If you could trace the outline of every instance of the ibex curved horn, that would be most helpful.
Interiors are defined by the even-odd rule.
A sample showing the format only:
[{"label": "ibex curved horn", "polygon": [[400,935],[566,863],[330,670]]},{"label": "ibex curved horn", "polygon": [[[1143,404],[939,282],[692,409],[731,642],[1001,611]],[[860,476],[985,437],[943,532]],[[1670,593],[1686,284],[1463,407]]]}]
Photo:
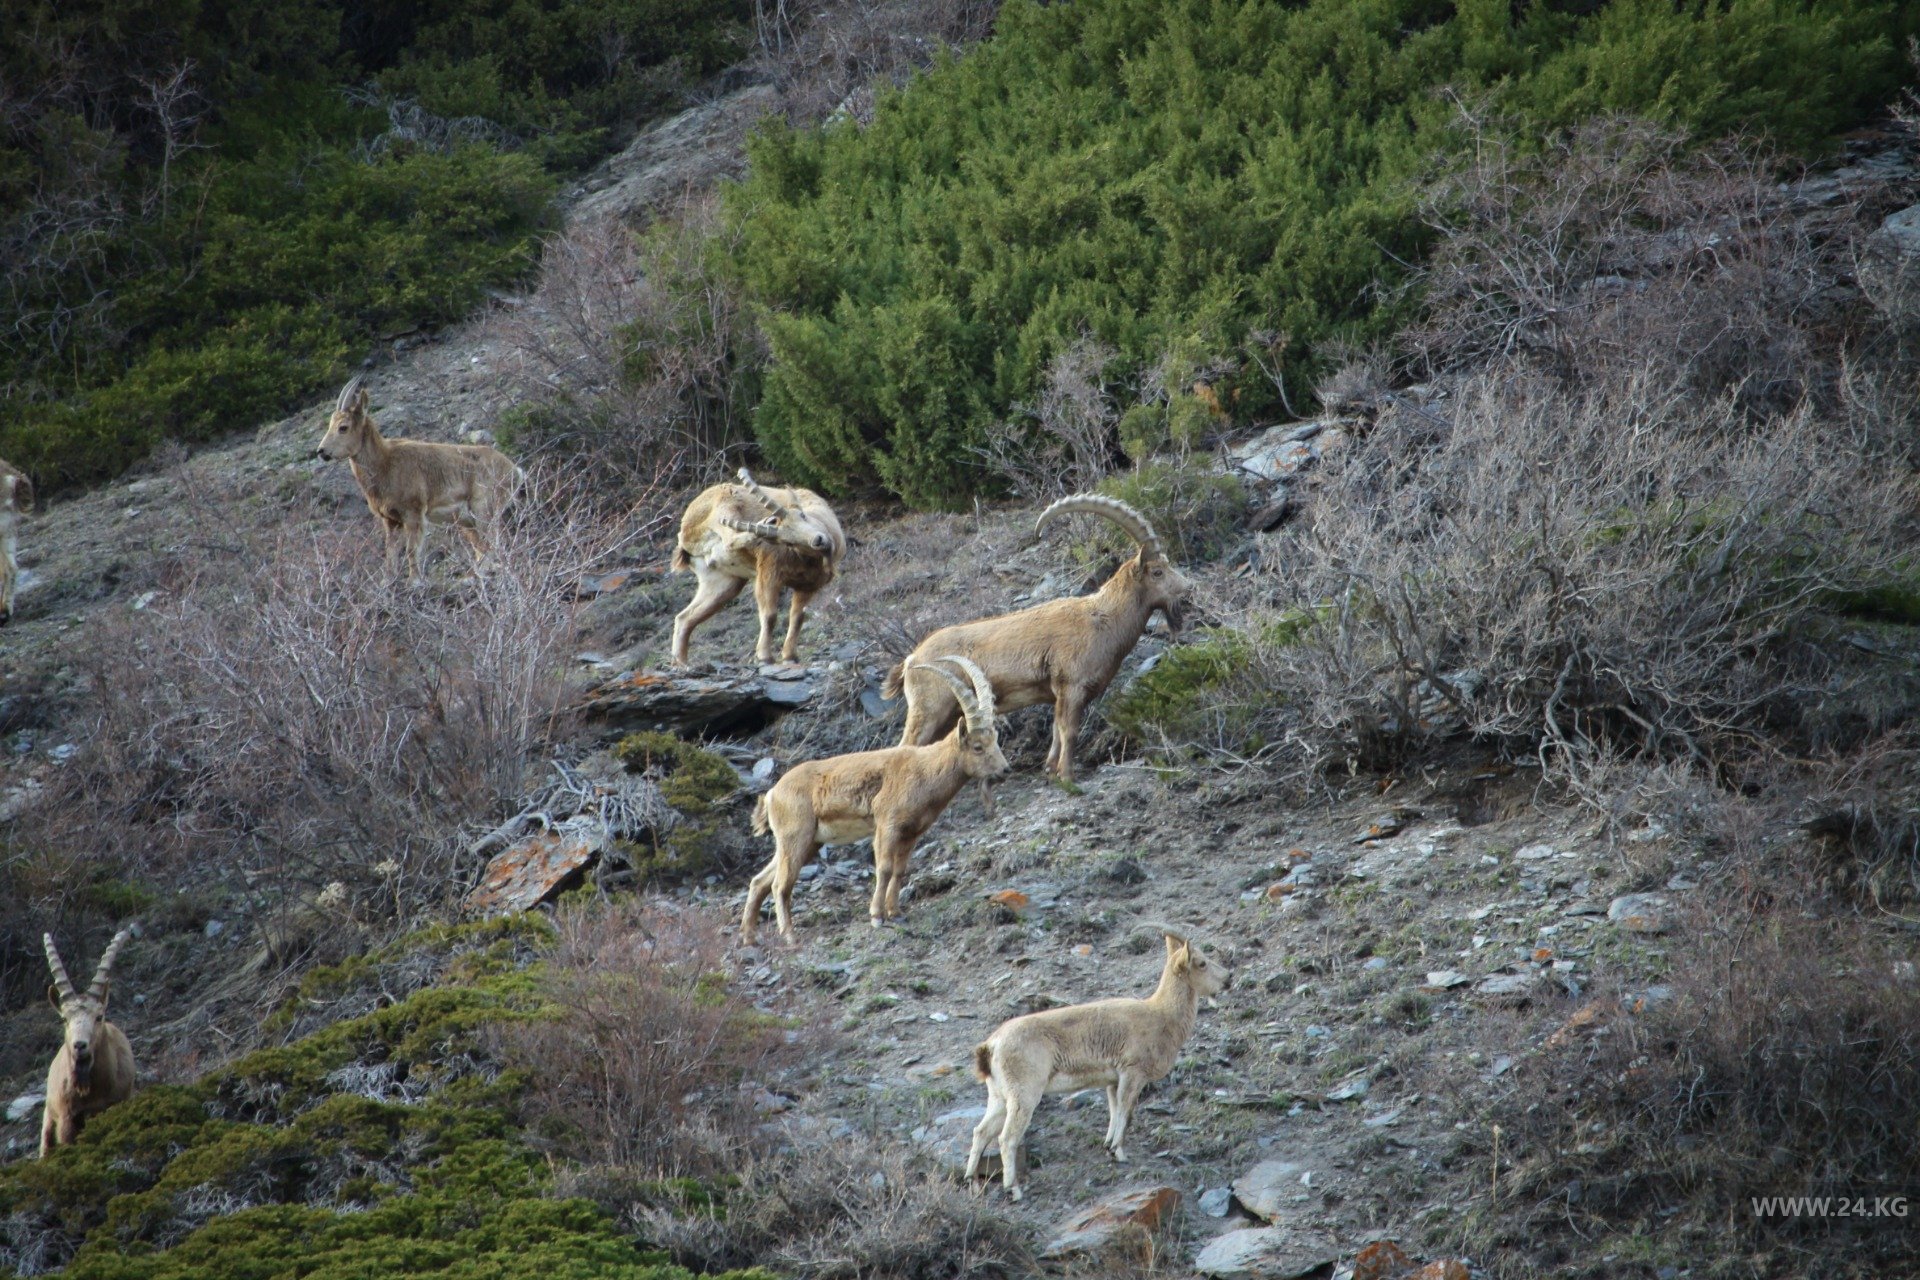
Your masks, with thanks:
[{"label": "ibex curved horn", "polygon": [[353,399],[363,390],[364,379],[362,375],[356,375],[343,387],[336,401],[336,412],[347,412]]},{"label": "ibex curved horn", "polygon": [[77,1000],[78,998],[50,933],[44,933],[42,939],[56,989],[63,1004]]},{"label": "ibex curved horn", "polygon": [[763,488],[753,478],[747,468],[742,466],[737,473],[740,484],[757,500],[773,513],[777,519],[789,519],[793,514],[790,509],[780,504]]},{"label": "ibex curved horn", "polygon": [[[967,712],[969,733],[983,732],[995,725],[996,707],[991,682],[979,666],[969,658],[957,655],[946,655],[934,661],[949,663],[964,673],[972,687],[971,710]],[[963,710],[968,707],[967,699],[962,699]]]},{"label": "ibex curved horn", "polygon": [[950,686],[965,718],[968,733],[975,732],[979,719],[979,712],[973,691],[960,675],[943,667],[927,663],[917,663],[917,667],[934,675]]},{"label": "ibex curved horn", "polygon": [[1133,507],[1116,499],[1095,495],[1073,495],[1055,501],[1040,514],[1036,523],[1036,535],[1043,533],[1051,522],[1063,515],[1078,512],[1096,515],[1113,523],[1136,542],[1147,560],[1166,560],[1165,550],[1160,538],[1145,517]]},{"label": "ibex curved horn", "polygon": [[119,951],[131,934],[131,928],[121,928],[113,937],[98,964],[87,993],[88,999],[97,1000],[101,998],[107,986],[111,968]]},{"label": "ibex curved horn", "polygon": [[773,538],[775,534],[775,519],[755,524],[725,515],[715,517],[717,523],[723,527],[747,534],[764,538]]}]

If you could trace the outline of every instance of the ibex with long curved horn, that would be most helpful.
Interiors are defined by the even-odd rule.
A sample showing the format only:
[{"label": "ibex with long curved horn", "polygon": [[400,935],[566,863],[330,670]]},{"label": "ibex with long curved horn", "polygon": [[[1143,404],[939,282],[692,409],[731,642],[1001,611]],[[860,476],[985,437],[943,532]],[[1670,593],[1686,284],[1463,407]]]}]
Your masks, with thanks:
[{"label": "ibex with long curved horn", "polygon": [[135,1063],[127,1036],[105,1018],[110,970],[131,929],[117,931],[102,956],[85,994],[76,993],[50,934],[43,935],[45,950],[54,981],[47,995],[65,1023],[64,1041],[49,1068],[39,1155],[44,1158],[54,1146],[73,1143],[88,1118],[129,1097],[135,1085]]},{"label": "ibex with long curved horn", "polygon": [[422,576],[424,547],[429,525],[455,525],[472,548],[478,565],[485,566],[490,532],[525,477],[520,467],[492,446],[455,444],[383,437],[371,416],[367,389],[357,376],[342,389],[316,454],[326,460],[347,460],[372,513],[381,521],[386,536],[388,573],[397,572],[399,554],[404,548],[415,580]]},{"label": "ibex with long curved horn", "polygon": [[913,848],[969,779],[997,776],[1008,768],[998,742],[992,688],[983,672],[965,657],[940,657],[966,675],[965,682],[943,666],[929,665],[931,674],[952,690],[964,723],[941,742],[922,746],[899,746],[804,763],[789,771],[758,803],[752,819],[755,833],[775,835],[776,849],[772,860],[751,882],[742,919],[743,939],[752,942],[764,899],[773,891],[780,933],[791,939],[791,896],[802,869],[824,845],[872,837],[876,872],[869,917],[875,928],[900,913],[899,897]]},{"label": "ibex with long curved horn", "polygon": [[693,600],[675,619],[672,646],[673,662],[685,665],[692,631],[733,600],[749,581],[753,583],[760,626],[755,658],[762,663],[772,662],[773,632],[783,591],[792,591],[789,624],[781,656],[783,663],[795,661],[799,634],[808,603],[833,580],[847,543],[834,512],[816,493],[800,487],[763,489],[743,466],[737,483],[716,484],[697,495],[684,514],[672,563],[673,570],[693,570],[699,583]]},{"label": "ibex with long curved horn", "polygon": [[1051,701],[1054,708],[1053,742],[1045,766],[1065,783],[1073,780],[1072,752],[1085,708],[1103,693],[1157,610],[1176,631],[1193,585],[1169,561],[1159,537],[1139,511],[1117,500],[1089,494],[1059,499],[1037,518],[1037,534],[1062,515],[1081,512],[1108,519],[1134,539],[1139,549],[1092,595],[1047,602],[1018,612],[942,628],[924,638],[910,657],[889,672],[882,690],[890,698],[906,692],[908,708],[902,744],[928,743],[945,734],[958,714],[958,704],[938,681],[905,679],[908,670],[931,654],[958,654],[972,659],[989,677],[1002,712]]}]

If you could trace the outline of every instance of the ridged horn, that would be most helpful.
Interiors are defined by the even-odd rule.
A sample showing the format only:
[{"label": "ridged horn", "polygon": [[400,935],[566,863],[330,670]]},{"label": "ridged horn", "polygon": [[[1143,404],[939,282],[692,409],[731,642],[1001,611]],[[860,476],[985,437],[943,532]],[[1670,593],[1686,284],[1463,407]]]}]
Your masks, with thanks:
[{"label": "ridged horn", "polygon": [[771,521],[757,524],[744,521],[725,515],[721,515],[716,518],[718,523],[723,527],[758,537],[770,539],[775,536]]},{"label": "ridged horn", "polygon": [[793,514],[780,504],[763,488],[753,478],[747,468],[742,466],[737,473],[740,484],[778,518],[784,519]]},{"label": "ridged horn", "polygon": [[350,402],[363,388],[363,376],[357,375],[347,383],[338,396],[336,404],[336,412],[347,412]]},{"label": "ridged horn", "polygon": [[98,964],[87,993],[87,997],[92,1000],[99,1000],[106,989],[112,965],[119,951],[131,934],[131,928],[122,928],[113,937]]},{"label": "ridged horn", "polygon": [[978,716],[978,723],[971,714],[968,721],[969,732],[984,732],[995,725],[996,711],[995,700],[991,682],[980,667],[971,659],[957,655],[947,655],[935,660],[952,664],[965,674],[973,689],[973,710]]},{"label": "ridged horn", "polygon": [[1072,495],[1055,501],[1040,514],[1036,523],[1036,535],[1043,533],[1052,521],[1066,514],[1081,512],[1099,516],[1113,523],[1136,541],[1147,560],[1166,560],[1165,549],[1159,537],[1145,517],[1130,505],[1115,499],[1097,495]]},{"label": "ridged horn", "polygon": [[973,692],[966,682],[955,672],[928,662],[917,662],[912,664],[914,669],[924,670],[937,677],[950,686],[965,716],[969,732],[973,729],[977,716]]},{"label": "ridged horn", "polygon": [[77,1000],[78,998],[50,933],[44,933],[43,942],[55,986],[63,1004]]}]

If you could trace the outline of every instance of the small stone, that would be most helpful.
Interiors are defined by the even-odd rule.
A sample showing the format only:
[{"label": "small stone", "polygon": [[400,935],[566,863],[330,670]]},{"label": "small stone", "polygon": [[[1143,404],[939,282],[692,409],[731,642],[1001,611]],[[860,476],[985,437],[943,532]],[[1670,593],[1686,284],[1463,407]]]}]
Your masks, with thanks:
[{"label": "small stone", "polygon": [[1406,1280],[1471,1280],[1471,1271],[1465,1263],[1459,1260],[1449,1259],[1430,1262],[1413,1273]]},{"label": "small stone", "polygon": [[225,931],[226,926],[223,921],[216,919],[209,919],[203,929],[204,936],[209,939],[217,938]]},{"label": "small stone", "polygon": [[1093,949],[1091,945],[1083,943],[1077,945],[1072,949],[1075,956],[1086,957],[1093,955]]},{"label": "small stone", "polygon": [[1362,968],[1369,971],[1377,971],[1384,970],[1389,967],[1389,961],[1384,957],[1374,956],[1369,958],[1363,963]]},{"label": "small stone", "polygon": [[1357,1100],[1366,1096],[1370,1087],[1369,1079],[1363,1074],[1350,1078],[1326,1094],[1326,1099],[1331,1102]]},{"label": "small stone", "polygon": [[1607,920],[1630,932],[1658,934],[1667,932],[1670,926],[1669,920],[1670,900],[1661,894],[1633,894],[1615,898],[1607,910]]},{"label": "small stone", "polygon": [[1305,1166],[1282,1160],[1268,1160],[1256,1164],[1232,1183],[1232,1190],[1241,1205],[1252,1215],[1269,1222],[1278,1217],[1290,1202],[1300,1175],[1306,1171]]},{"label": "small stone", "polygon": [[1497,974],[1488,976],[1475,986],[1475,993],[1482,996],[1503,1000],[1522,1001],[1532,995],[1537,982],[1535,975],[1528,973],[1513,974]]},{"label": "small stone", "polygon": [[1154,1253],[1150,1237],[1173,1223],[1183,1197],[1175,1188],[1162,1186],[1127,1190],[1111,1194],[1063,1220],[1056,1229],[1056,1237],[1042,1249],[1041,1258],[1054,1259],[1077,1255],[1102,1256],[1118,1251],[1147,1260]]},{"label": "small stone", "polygon": [[1556,851],[1552,845],[1543,843],[1536,843],[1521,848],[1515,851],[1514,858],[1519,861],[1535,861],[1551,858],[1555,855]]},{"label": "small stone", "polygon": [[751,775],[754,780],[763,782],[771,780],[776,767],[773,757],[763,757],[755,763],[751,771]]},{"label": "small stone", "polygon": [[1468,975],[1456,970],[1449,969],[1437,971],[1429,971],[1426,975],[1425,988],[1429,990],[1444,990],[1465,985],[1471,980]]},{"label": "small stone", "polygon": [[1338,1256],[1331,1244],[1315,1241],[1280,1228],[1248,1228],[1228,1232],[1211,1241],[1194,1260],[1195,1270],[1216,1280],[1295,1280],[1334,1262]]},{"label": "small stone", "polygon": [[1228,1188],[1222,1187],[1206,1190],[1199,1198],[1198,1203],[1200,1210],[1208,1216],[1216,1218],[1224,1218],[1230,1213],[1232,1202],[1232,1191]]},{"label": "small stone", "polygon": [[988,901],[1002,907],[1017,916],[1026,910],[1030,903],[1028,895],[1017,890],[1009,889],[989,894]]},{"label": "small stone", "polygon": [[951,1015],[945,1012],[939,1011],[934,1011],[927,1016],[929,1020],[936,1023],[944,1023],[951,1020]]},{"label": "small stone", "polygon": [[7,1122],[17,1122],[29,1116],[32,1112],[41,1107],[45,1100],[45,1094],[37,1092],[32,1092],[18,1096],[8,1104],[5,1114]]}]

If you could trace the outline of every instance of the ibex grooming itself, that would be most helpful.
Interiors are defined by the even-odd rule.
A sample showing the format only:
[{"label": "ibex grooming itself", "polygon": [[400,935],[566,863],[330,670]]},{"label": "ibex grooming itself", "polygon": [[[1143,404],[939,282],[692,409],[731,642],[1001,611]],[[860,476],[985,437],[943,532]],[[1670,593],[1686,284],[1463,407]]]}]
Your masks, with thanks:
[{"label": "ibex grooming itself", "polygon": [[763,902],[772,891],[780,933],[792,939],[791,897],[801,871],[824,845],[873,837],[876,876],[869,914],[875,928],[900,913],[898,899],[913,848],[969,779],[995,777],[1009,767],[998,743],[992,690],[983,673],[965,658],[942,657],[967,675],[967,684],[943,667],[931,667],[935,677],[949,684],[963,712],[964,726],[931,746],[899,746],[804,763],[789,771],[757,804],[751,825],[757,834],[773,833],[777,847],[771,861],[751,882],[741,922],[743,941],[752,942]]},{"label": "ibex grooming itself", "polygon": [[17,553],[17,529],[22,516],[30,512],[33,506],[33,490],[28,477],[0,459],[0,626],[11,619],[18,574]]},{"label": "ibex grooming itself", "polygon": [[123,928],[111,940],[84,995],[76,994],[50,934],[42,935],[54,982],[47,994],[65,1022],[64,1042],[48,1071],[39,1156],[46,1157],[54,1146],[74,1143],[86,1119],[129,1097],[135,1085],[135,1063],[127,1037],[105,1017],[110,968],[131,931]]},{"label": "ibex grooming itself", "polygon": [[1168,561],[1159,537],[1139,511],[1117,500],[1091,494],[1058,499],[1039,515],[1035,532],[1043,532],[1056,517],[1079,511],[1111,520],[1136,541],[1139,549],[1092,595],[1048,602],[1014,613],[942,628],[924,638],[907,661],[894,667],[883,684],[883,694],[893,698],[904,690],[909,701],[902,743],[930,743],[946,733],[958,713],[954,700],[936,681],[905,679],[907,668],[934,653],[968,656],[987,673],[1002,712],[1050,701],[1054,708],[1053,740],[1045,767],[1069,784],[1073,777],[1072,753],[1085,709],[1103,693],[1157,609],[1165,615],[1170,629],[1177,631],[1192,584]]},{"label": "ibex grooming itself", "polygon": [[383,438],[369,412],[368,392],[358,376],[342,390],[316,453],[327,460],[347,460],[373,514],[382,522],[386,536],[388,573],[396,572],[399,553],[404,545],[415,580],[422,578],[424,545],[429,525],[457,525],[474,552],[478,564],[484,566],[488,549],[487,536],[525,476],[519,467],[493,447]]},{"label": "ibex grooming itself", "polygon": [[1124,1142],[1133,1108],[1144,1086],[1168,1075],[1194,1025],[1199,1000],[1230,987],[1232,975],[1176,932],[1165,929],[1166,958],[1158,987],[1148,999],[1116,998],[1024,1015],[1003,1023],[975,1050],[975,1072],[988,1088],[986,1113],[974,1132],[965,1174],[977,1188],[978,1166],[989,1144],[997,1135],[1005,1184],[1013,1200],[1022,1199],[1020,1154],[1023,1135],[1043,1094],[1104,1085],[1109,1114],[1106,1144],[1117,1162],[1126,1162]]},{"label": "ibex grooming itself", "polygon": [[671,564],[675,571],[692,569],[699,581],[694,599],[675,619],[672,646],[673,663],[686,665],[691,632],[732,601],[751,580],[760,623],[756,657],[760,663],[771,663],[773,632],[783,591],[792,591],[789,624],[780,660],[795,662],[798,637],[808,602],[831,582],[846,548],[845,537],[834,513],[820,496],[802,487],[763,489],[744,467],[738,473],[740,484],[723,483],[709,487],[696,497],[685,512]]}]

